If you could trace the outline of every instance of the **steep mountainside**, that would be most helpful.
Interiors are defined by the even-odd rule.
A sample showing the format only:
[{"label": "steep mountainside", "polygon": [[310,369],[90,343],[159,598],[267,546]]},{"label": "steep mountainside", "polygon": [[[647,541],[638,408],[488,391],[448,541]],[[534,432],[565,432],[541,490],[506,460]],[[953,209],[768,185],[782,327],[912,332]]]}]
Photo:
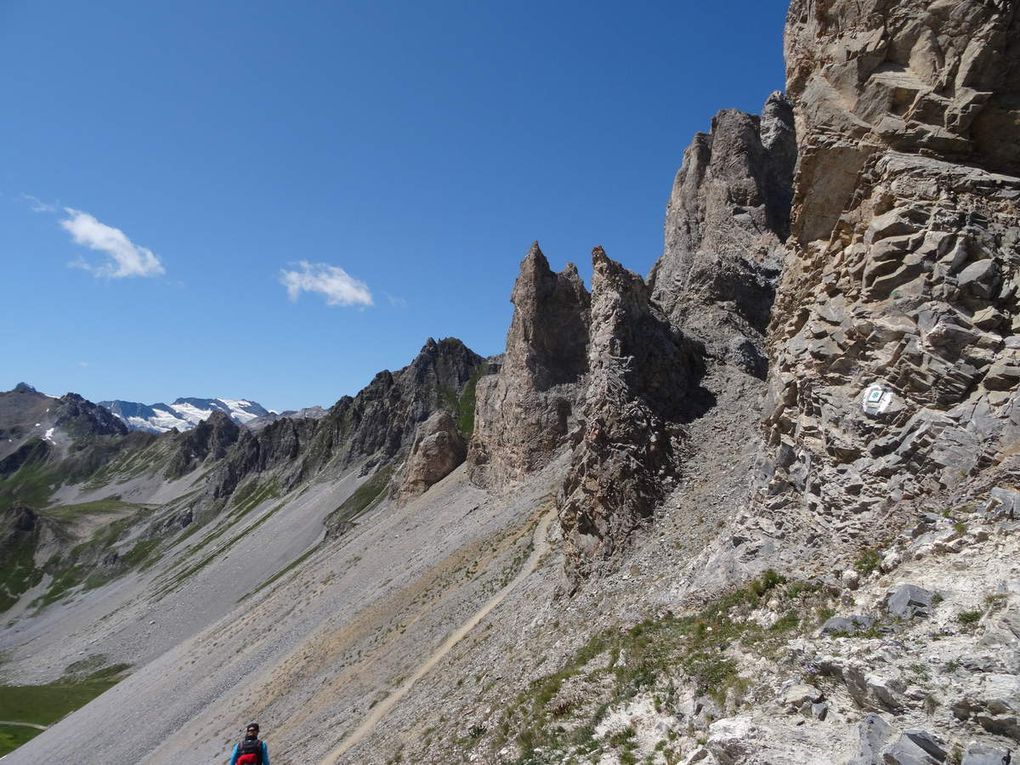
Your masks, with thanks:
[{"label": "steep mountainside", "polygon": [[[723,110],[687,150],[668,202],[663,255],[646,281],[595,247],[590,293],[571,264],[556,274],[536,243],[521,263],[504,355],[486,361],[455,340],[428,341],[409,367],[377,375],[356,397],[344,397],[320,418],[282,418],[251,430],[218,413],[185,434],[112,434],[80,398],[51,399],[22,388],[0,399],[12,448],[0,479],[0,537],[8,624],[0,631],[1,673],[8,682],[72,681],[81,668],[132,663],[130,677],[8,756],[15,765],[80,757],[103,763],[223,761],[239,724],[258,718],[277,761],[309,763],[779,765],[1003,765],[1020,743],[1020,438],[1016,405],[1020,390],[1020,3],[1010,0],[793,0],[786,25],[787,95],[770,95],[760,117]],[[49,447],[40,416],[65,412],[66,447]]]}]

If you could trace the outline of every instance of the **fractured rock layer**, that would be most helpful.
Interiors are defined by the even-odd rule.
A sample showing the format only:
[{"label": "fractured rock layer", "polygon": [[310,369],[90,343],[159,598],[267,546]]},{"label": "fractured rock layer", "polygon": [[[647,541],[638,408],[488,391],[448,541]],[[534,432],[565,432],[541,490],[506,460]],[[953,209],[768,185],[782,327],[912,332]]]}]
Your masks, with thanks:
[{"label": "fractured rock layer", "polygon": [[569,575],[575,577],[588,575],[599,562],[613,557],[634,529],[652,513],[678,470],[683,434],[682,423],[692,415],[697,404],[694,395],[702,360],[689,340],[676,330],[651,301],[648,287],[642,279],[608,258],[600,247],[593,251],[591,332],[588,353],[589,374],[583,404],[584,427],[577,434],[569,470],[559,497],[559,511]]},{"label": "fractured rock layer", "polygon": [[901,500],[948,487],[998,460],[1018,441],[1016,395],[1020,374],[1020,182],[1018,172],[1020,35],[1014,3],[937,2],[837,2],[793,2],[787,32],[789,90],[795,104],[800,154],[788,261],[769,339],[773,357],[765,415],[768,450],[762,465],[759,511],[771,516],[772,534],[836,535],[874,533],[874,524]]},{"label": "fractured rock layer", "polygon": [[437,482],[448,475],[465,460],[467,449],[467,444],[454,419],[449,412],[442,410],[433,415],[420,426],[411,449],[400,490],[401,497],[405,499],[420,495]]}]

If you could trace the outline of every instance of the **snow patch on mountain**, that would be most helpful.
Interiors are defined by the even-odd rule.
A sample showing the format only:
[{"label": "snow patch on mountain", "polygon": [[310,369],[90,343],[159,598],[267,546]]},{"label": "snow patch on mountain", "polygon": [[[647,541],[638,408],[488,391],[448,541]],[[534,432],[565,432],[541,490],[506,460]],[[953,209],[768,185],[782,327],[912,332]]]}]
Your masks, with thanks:
[{"label": "snow patch on mountain", "polygon": [[217,411],[223,412],[239,425],[245,425],[257,418],[270,413],[257,402],[246,399],[196,398],[179,398],[170,404],[156,403],[151,405],[117,400],[99,402],[132,429],[160,433],[175,429],[182,431],[191,429]]}]

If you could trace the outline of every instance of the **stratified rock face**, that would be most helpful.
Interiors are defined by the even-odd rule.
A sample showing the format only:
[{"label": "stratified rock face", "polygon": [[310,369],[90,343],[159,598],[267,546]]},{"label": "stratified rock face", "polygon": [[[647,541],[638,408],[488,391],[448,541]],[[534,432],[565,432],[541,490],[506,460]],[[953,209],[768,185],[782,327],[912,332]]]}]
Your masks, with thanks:
[{"label": "stratified rock face", "polygon": [[824,539],[871,536],[901,498],[924,497],[1000,460],[1020,437],[1017,389],[1020,378],[1020,179],[1015,177],[1020,136],[1017,114],[1020,38],[1016,3],[888,0],[810,2],[794,1],[787,31],[789,90],[795,104],[800,155],[789,257],[777,301],[770,341],[773,354],[765,416],[768,451],[762,467],[759,514],[770,515],[770,533]]},{"label": "stratified rock face", "polygon": [[889,150],[932,156],[1014,175],[1020,174],[1020,106],[1015,98],[1020,89],[1020,19],[1011,0],[861,0],[793,0],[788,16],[785,40],[789,97],[795,100],[800,149],[794,230],[800,240],[827,239],[857,187],[858,173],[872,155]]},{"label": "stratified rock face", "polygon": [[467,453],[467,444],[451,414],[444,410],[434,414],[420,426],[411,449],[400,490],[401,497],[405,499],[420,495],[463,463]]},{"label": "stratified rock face", "polygon": [[693,347],[651,302],[650,291],[642,279],[608,258],[600,247],[594,250],[588,380],[583,405],[584,426],[573,451],[571,464],[559,502],[568,572],[573,578],[583,577],[622,547],[633,530],[648,517],[665,494],[679,466],[683,422],[688,416],[701,362]]},{"label": "stratified rock face", "polygon": [[574,265],[569,263],[561,273],[553,273],[536,242],[523,261],[512,295],[514,311],[501,368],[499,373],[480,379],[476,391],[475,425],[469,452],[473,479],[481,483],[501,484],[517,479],[541,467],[566,437],[578,396],[579,384],[588,369],[587,351],[590,299]]},{"label": "stratified rock face", "polygon": [[759,376],[765,376],[763,341],[785,252],[783,244],[788,234],[796,146],[791,106],[780,93],[769,97],[760,118],[734,110],[724,110],[714,117],[710,134],[699,133],[685,152],[667,207],[664,252],[649,276],[653,297],[676,325],[705,342],[712,355],[730,361]]}]

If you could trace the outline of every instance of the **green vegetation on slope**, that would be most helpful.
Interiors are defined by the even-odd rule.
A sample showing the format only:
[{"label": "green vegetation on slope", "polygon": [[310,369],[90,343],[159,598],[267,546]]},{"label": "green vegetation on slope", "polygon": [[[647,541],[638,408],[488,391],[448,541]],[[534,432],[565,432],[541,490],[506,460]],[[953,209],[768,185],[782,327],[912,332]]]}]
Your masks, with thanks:
[{"label": "green vegetation on slope", "polygon": [[43,570],[52,577],[46,592],[33,603],[40,608],[64,598],[70,590],[80,585],[87,589],[100,587],[129,570],[146,568],[152,561],[152,555],[162,540],[152,538],[140,539],[126,552],[116,554],[116,546],[128,533],[131,527],[153,511],[153,507],[120,503],[116,500],[105,500],[93,503],[55,508],[58,517],[72,518],[77,513],[89,512],[94,513],[113,512],[117,509],[133,510],[132,515],[117,519],[100,527],[88,540],[78,543],[62,554],[56,554],[43,565]]},{"label": "green vegetation on slope", "polygon": [[0,512],[15,505],[22,505],[37,509],[45,508],[49,503],[50,497],[59,484],[56,469],[42,461],[26,463],[12,475],[0,481]]},{"label": "green vegetation on slope", "polygon": [[388,484],[393,472],[393,465],[389,464],[380,468],[345,500],[342,504],[327,517],[325,522],[327,527],[332,532],[343,531],[351,522],[369,509],[381,496]]},{"label": "green vegetation on slope", "polygon": [[21,595],[41,580],[42,572],[35,566],[34,555],[38,539],[38,531],[21,536],[3,551],[3,562],[0,566],[0,612],[6,611],[14,605]]},{"label": "green vegetation on slope", "polygon": [[[808,613],[812,625],[822,617],[821,606],[830,602],[829,596],[812,583],[798,582],[787,585],[783,577],[770,570],[742,589],[711,602],[695,614],[647,619],[626,630],[608,629],[593,636],[559,671],[535,681],[501,714],[494,746],[498,750],[515,734],[521,753],[516,765],[574,761],[571,756],[613,750],[626,761],[627,740],[598,740],[594,730],[611,708],[621,706],[642,692],[652,693],[657,707],[666,711],[679,701],[680,685],[692,686],[699,695],[708,695],[720,703],[739,702],[748,689],[749,680],[740,676],[735,659],[726,650],[734,646],[765,656],[781,648]],[[786,611],[771,627],[762,627],[750,613],[774,597]],[[560,694],[568,683],[573,691]]]},{"label": "green vegetation on slope", "polygon": [[[84,677],[66,675],[58,681],[44,685],[26,686],[0,685],[0,720],[4,720],[44,726],[52,725],[71,712],[81,707],[120,681],[128,668],[126,664],[106,668]],[[25,726],[0,725],[0,757],[42,732],[37,729]]]},{"label": "green vegetation on slope", "polygon": [[462,392],[458,394],[454,389],[443,386],[438,388],[441,403],[453,416],[457,423],[459,431],[467,438],[471,437],[473,431],[476,402],[476,391],[477,383],[485,373],[487,365],[483,363],[474,369]]}]

